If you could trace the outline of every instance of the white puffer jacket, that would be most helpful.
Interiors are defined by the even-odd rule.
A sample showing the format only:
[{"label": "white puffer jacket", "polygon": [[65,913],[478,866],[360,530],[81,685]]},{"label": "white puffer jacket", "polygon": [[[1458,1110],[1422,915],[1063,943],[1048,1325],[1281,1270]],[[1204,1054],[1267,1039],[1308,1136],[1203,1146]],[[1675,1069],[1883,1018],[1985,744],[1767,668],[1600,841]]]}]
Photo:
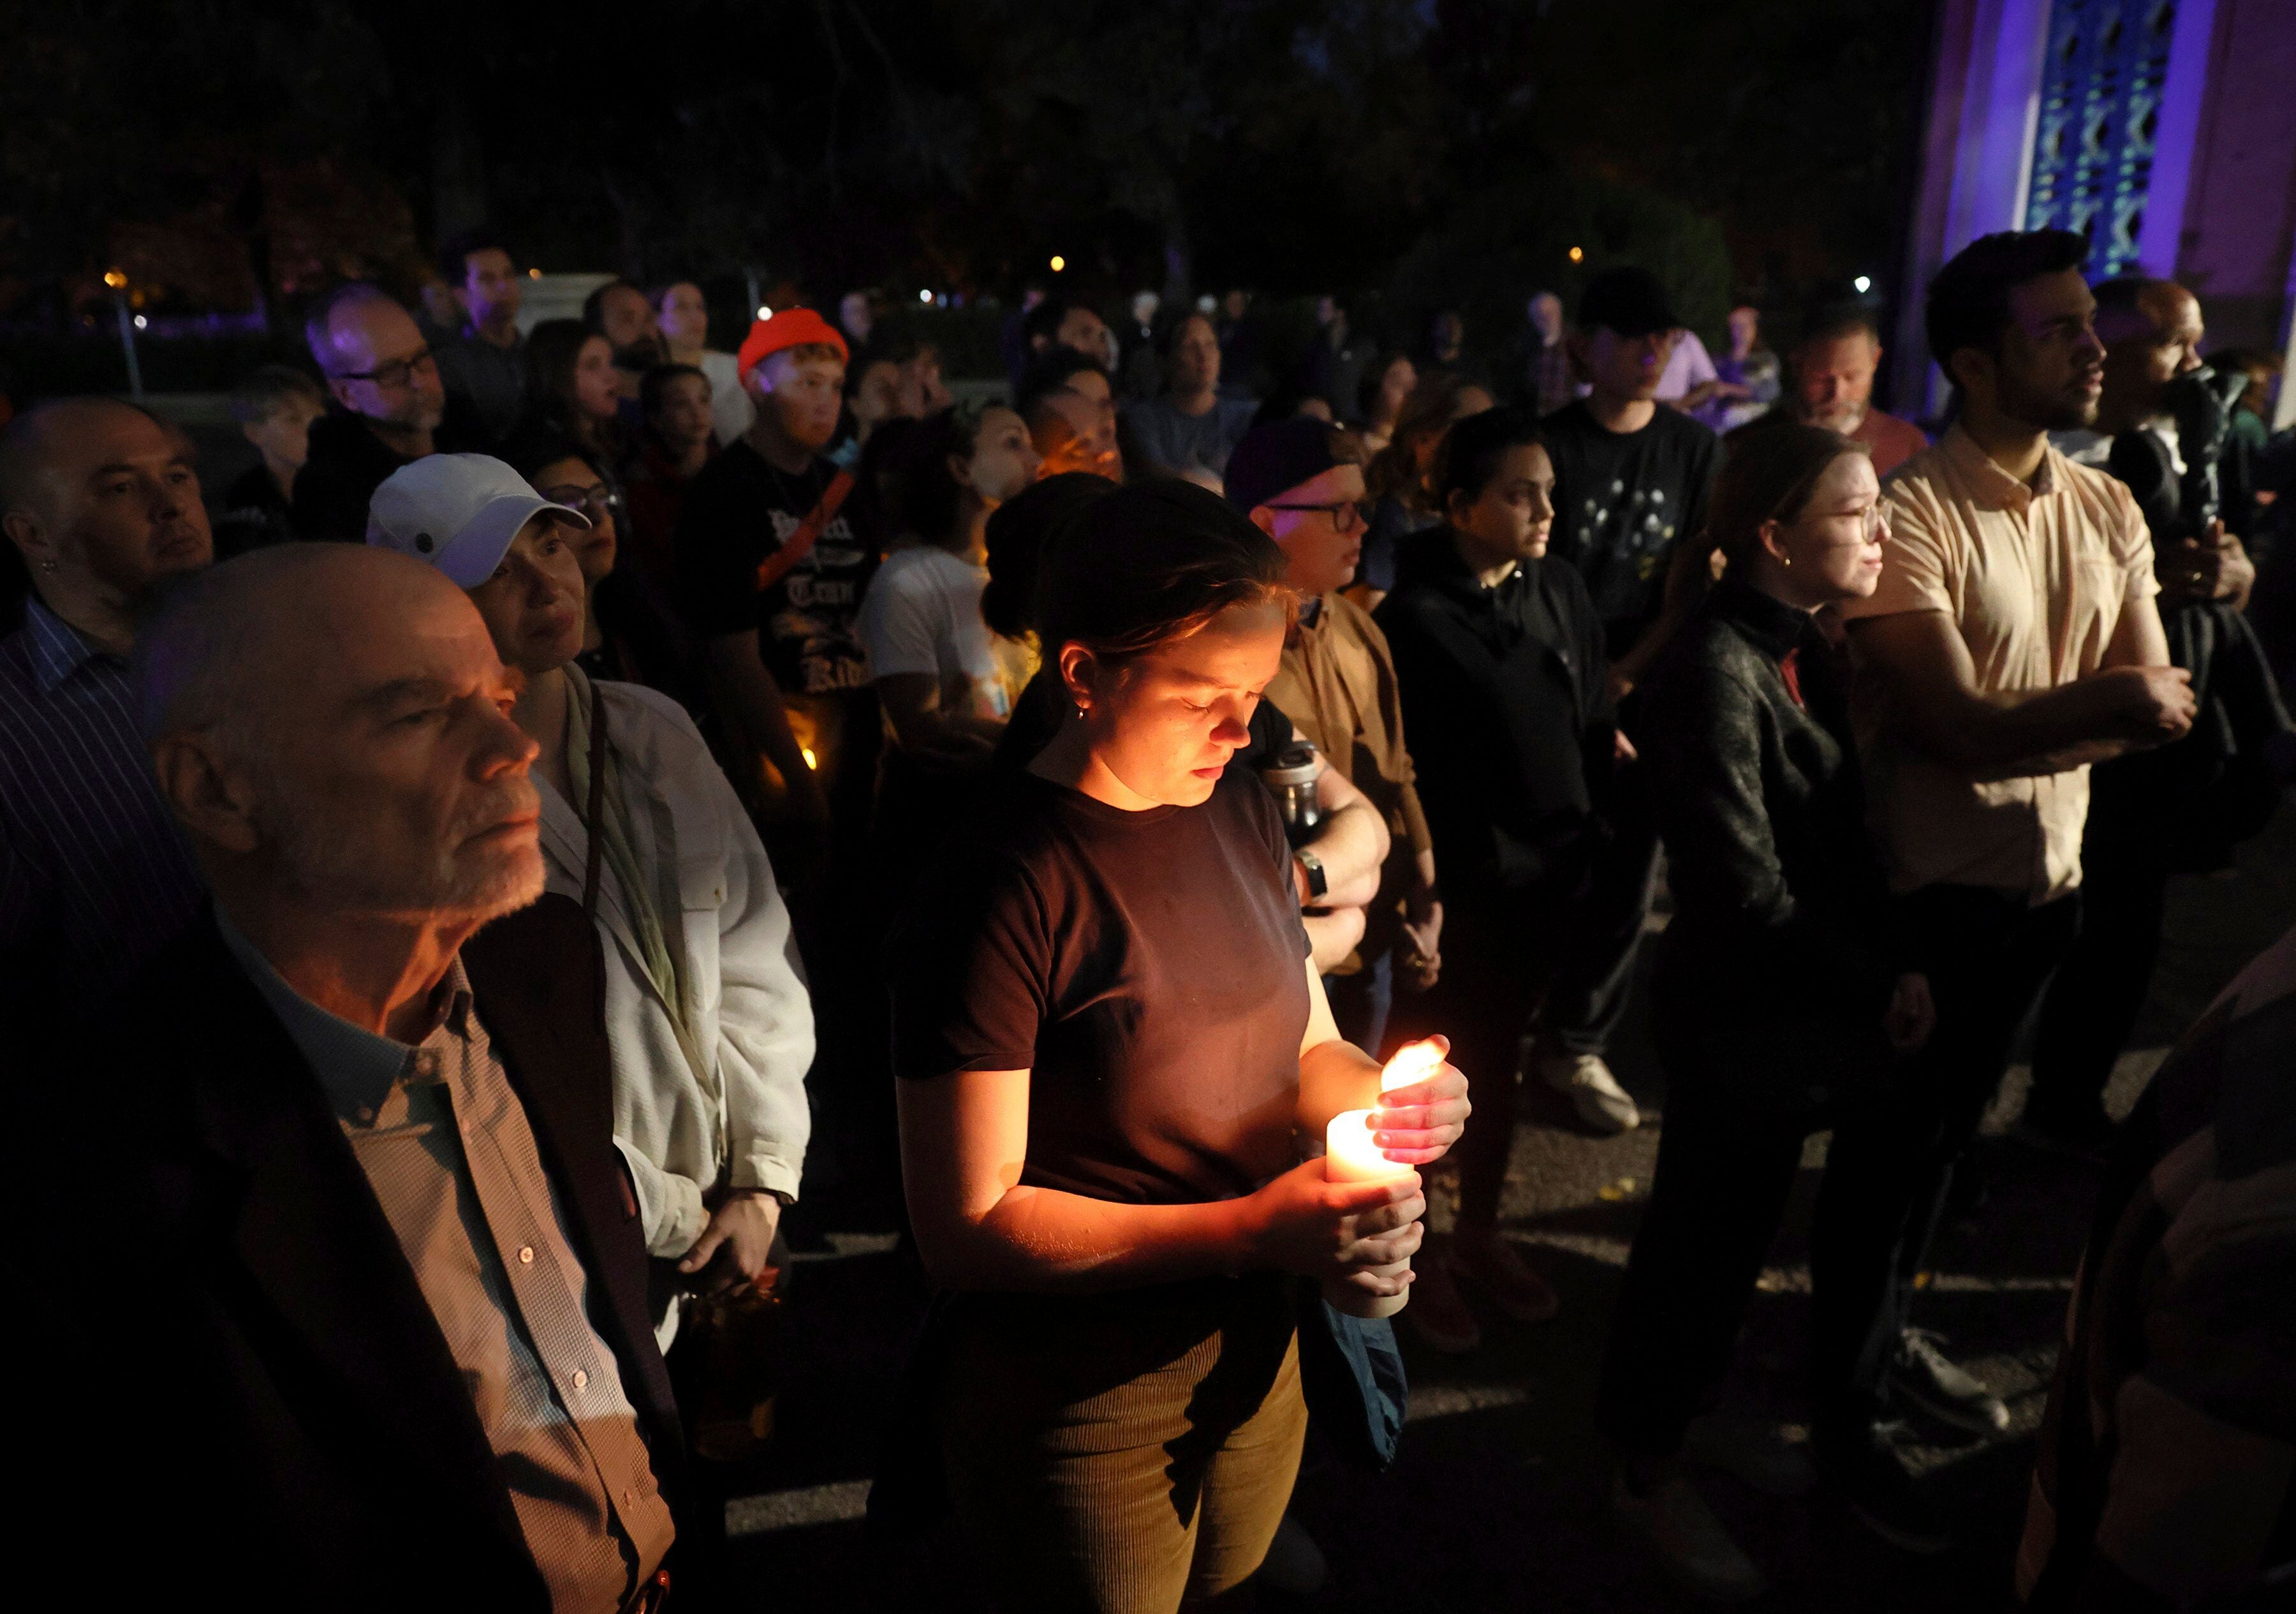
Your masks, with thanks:
[{"label": "white puffer jacket", "polygon": [[[796,1196],[811,1124],[804,1079],[815,1052],[814,1020],[787,910],[756,831],[691,721],[673,700],[642,686],[598,680],[636,856],[656,870],[675,862],[694,1045],[716,1061],[709,1081],[696,1081],[664,1001],[648,976],[609,861],[603,859],[598,921],[606,953],[605,1019],[613,1069],[615,1136],[634,1175],[648,1250],[660,1257],[684,1255],[708,1224],[702,1193],[725,1173],[727,1184]],[[581,901],[589,844],[581,815],[547,784],[537,780],[542,806],[541,837],[551,890]]]}]

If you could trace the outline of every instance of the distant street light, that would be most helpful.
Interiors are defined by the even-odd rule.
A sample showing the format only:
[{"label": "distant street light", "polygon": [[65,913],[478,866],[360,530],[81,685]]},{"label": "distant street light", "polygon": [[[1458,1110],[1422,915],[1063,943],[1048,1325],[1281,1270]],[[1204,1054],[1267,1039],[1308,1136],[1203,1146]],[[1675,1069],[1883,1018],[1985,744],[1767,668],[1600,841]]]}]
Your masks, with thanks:
[{"label": "distant street light", "polygon": [[921,289],[918,294],[921,304],[931,305],[934,297],[929,289]]},{"label": "distant street light", "polygon": [[131,397],[140,402],[144,396],[134,335],[135,330],[144,328],[147,323],[145,317],[140,314],[131,316],[128,300],[125,292],[128,278],[123,270],[116,268],[107,271],[103,277],[105,284],[112,292]]},{"label": "distant street light", "polygon": [[1569,260],[1574,264],[1583,261],[1584,255],[1582,247],[1574,246],[1569,249],[1568,255]]},{"label": "distant street light", "polygon": [[543,271],[537,267],[531,267],[528,272],[530,279],[538,280],[543,277]]},{"label": "distant street light", "polygon": [[1050,259],[1050,268],[1053,272],[1059,273],[1065,269],[1065,258],[1055,253]]},{"label": "distant street light", "polygon": [[1871,278],[1861,274],[1853,280],[1853,287],[1858,293],[1863,294],[1870,291],[1873,284]]},{"label": "distant street light", "polygon": [[757,310],[757,317],[760,320],[769,320],[773,316],[773,311],[769,306],[760,305]]},{"label": "distant street light", "polygon": [[147,317],[141,314],[134,316],[133,323],[135,328],[139,330],[146,329],[148,324]]}]

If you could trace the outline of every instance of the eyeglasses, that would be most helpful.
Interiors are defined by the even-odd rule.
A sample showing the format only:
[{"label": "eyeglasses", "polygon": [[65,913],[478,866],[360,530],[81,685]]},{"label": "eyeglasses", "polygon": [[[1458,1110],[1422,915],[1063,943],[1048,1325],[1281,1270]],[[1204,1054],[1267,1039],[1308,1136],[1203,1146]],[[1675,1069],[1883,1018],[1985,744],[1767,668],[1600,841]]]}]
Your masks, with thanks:
[{"label": "eyeglasses", "polygon": [[1863,511],[1850,510],[1822,514],[1815,517],[1819,520],[1855,520],[1860,523],[1860,536],[1857,541],[1861,546],[1878,542],[1888,535],[1889,521],[1886,505],[1878,502]]},{"label": "eyeglasses", "polygon": [[365,372],[331,372],[332,378],[369,381],[386,390],[394,390],[407,384],[418,368],[435,369],[436,357],[431,348],[426,347],[406,358],[390,362]]},{"label": "eyeglasses", "polygon": [[620,497],[603,484],[583,485],[566,484],[536,490],[541,497],[549,502],[585,510],[594,518],[603,516],[611,519],[618,515],[623,506]]},{"label": "eyeglasses", "polygon": [[1368,524],[1373,515],[1373,506],[1367,501],[1341,501],[1327,504],[1270,503],[1265,508],[1304,513],[1321,512],[1328,516],[1336,533],[1345,535]]}]

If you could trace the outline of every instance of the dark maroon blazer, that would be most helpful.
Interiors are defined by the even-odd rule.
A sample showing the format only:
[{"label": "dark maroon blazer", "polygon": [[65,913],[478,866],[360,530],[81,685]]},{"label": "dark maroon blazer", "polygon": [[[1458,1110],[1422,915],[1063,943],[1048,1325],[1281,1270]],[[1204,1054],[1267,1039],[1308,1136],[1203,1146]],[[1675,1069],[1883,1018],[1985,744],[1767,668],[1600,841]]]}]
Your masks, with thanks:
[{"label": "dark maroon blazer", "polygon": [[[115,1155],[101,1185],[84,1173],[50,1170],[24,1215],[69,1197],[75,1174],[85,1215],[16,1245],[0,1265],[0,1305],[20,1314],[9,1337],[54,1342],[39,1379],[60,1392],[35,1419],[58,1448],[60,1481],[35,1511],[44,1528],[82,1535],[116,1521],[120,1552],[80,1567],[66,1583],[89,1593],[179,1596],[198,1587],[238,1607],[548,1609],[549,1600],[451,1352],[316,1078],[226,947],[209,913],[161,955],[115,1009],[93,1050],[63,1045],[49,1050],[47,1112],[84,1165],[86,1139],[101,1134]],[[684,1470],[678,1420],[647,1305],[647,1260],[627,1170],[612,1141],[602,960],[594,931],[571,901],[553,898],[488,927],[462,953],[475,1005],[530,1122],[568,1236],[590,1280],[590,1315],[616,1359],[664,1491],[676,1511]],[[12,1183],[41,1182],[42,1162],[12,1173]]]}]

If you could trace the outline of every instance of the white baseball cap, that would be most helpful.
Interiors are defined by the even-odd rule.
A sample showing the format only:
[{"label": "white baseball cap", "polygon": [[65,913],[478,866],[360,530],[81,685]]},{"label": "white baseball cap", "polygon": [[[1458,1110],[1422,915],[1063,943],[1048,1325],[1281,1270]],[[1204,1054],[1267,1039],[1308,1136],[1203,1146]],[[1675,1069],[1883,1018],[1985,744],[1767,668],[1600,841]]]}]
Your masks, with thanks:
[{"label": "white baseball cap", "polygon": [[436,567],[459,587],[468,589],[485,582],[496,571],[519,531],[537,514],[546,511],[586,531],[594,524],[584,512],[542,498],[528,482],[500,459],[476,454],[434,454],[402,466],[380,484],[371,501],[365,542],[404,553]]}]

